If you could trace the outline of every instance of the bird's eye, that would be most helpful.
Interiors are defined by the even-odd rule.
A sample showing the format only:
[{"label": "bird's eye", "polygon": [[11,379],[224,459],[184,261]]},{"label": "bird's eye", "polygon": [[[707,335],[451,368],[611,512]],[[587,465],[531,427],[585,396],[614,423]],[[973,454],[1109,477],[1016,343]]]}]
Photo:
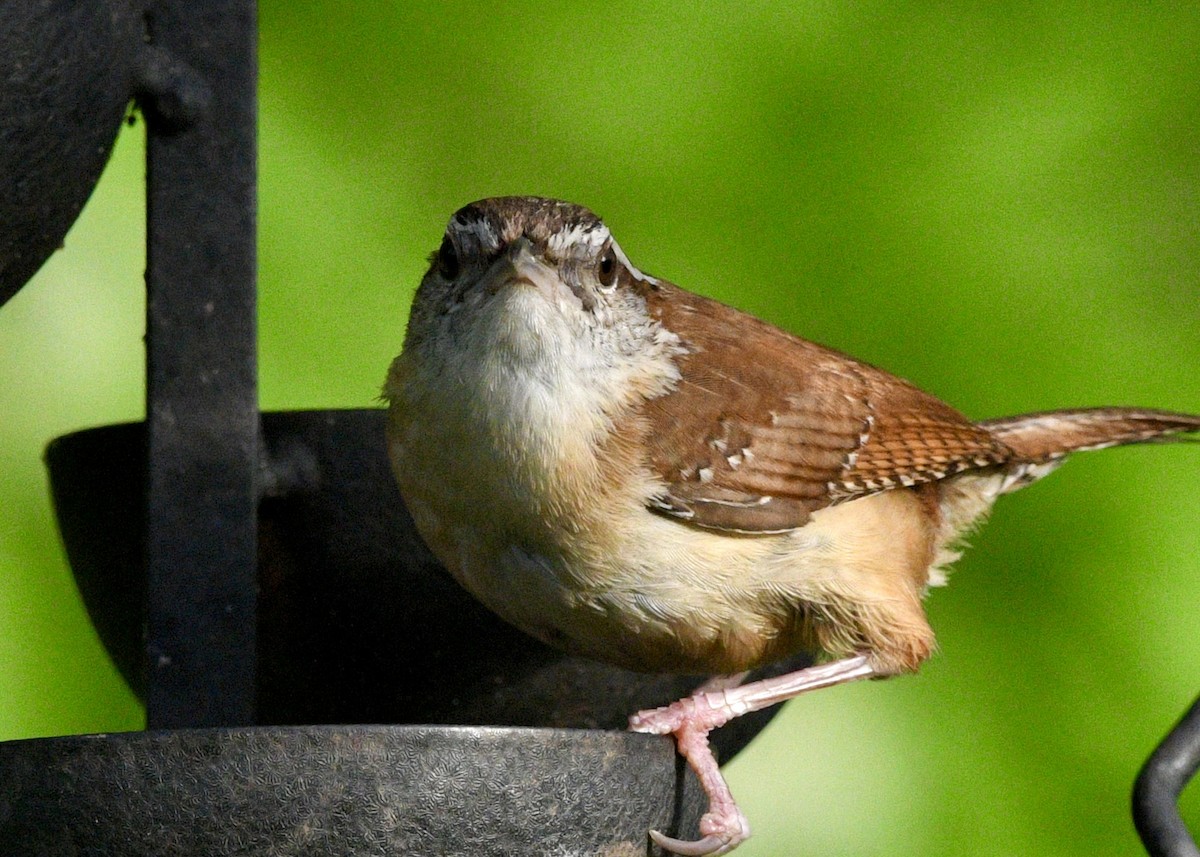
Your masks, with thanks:
[{"label": "bird's eye", "polygon": [[460,271],[460,263],[457,251],[449,236],[445,236],[436,257],[439,274],[447,281],[453,281],[458,275]]},{"label": "bird's eye", "polygon": [[616,286],[618,270],[618,264],[614,250],[610,247],[604,251],[597,264],[596,273],[602,291],[611,292]]}]

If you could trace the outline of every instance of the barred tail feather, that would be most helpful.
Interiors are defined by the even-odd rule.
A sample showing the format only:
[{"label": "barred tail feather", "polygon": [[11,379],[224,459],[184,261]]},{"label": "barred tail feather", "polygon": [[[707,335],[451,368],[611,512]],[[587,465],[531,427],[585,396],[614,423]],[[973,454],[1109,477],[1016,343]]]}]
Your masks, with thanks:
[{"label": "barred tail feather", "polygon": [[1050,411],[984,421],[979,423],[1023,459],[1032,462],[1050,462],[1071,453],[1128,444],[1189,439],[1179,436],[1200,432],[1200,416],[1162,410],[1115,407]]}]

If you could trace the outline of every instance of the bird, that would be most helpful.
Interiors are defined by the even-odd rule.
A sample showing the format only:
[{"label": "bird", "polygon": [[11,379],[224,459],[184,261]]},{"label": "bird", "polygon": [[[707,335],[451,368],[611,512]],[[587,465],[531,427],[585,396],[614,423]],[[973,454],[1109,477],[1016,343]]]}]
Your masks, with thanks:
[{"label": "bird", "polygon": [[[631,730],[673,736],[709,800],[695,842],[647,832],[662,849],[689,857],[726,854],[750,836],[750,827],[721,774],[707,735],[733,718],[825,686],[915,672],[936,646],[922,600],[938,584],[998,498],[1046,476],[1074,452],[1169,439],[1194,439],[1200,416],[1148,408],[1112,407],[1058,410],[975,422],[902,378],[639,270],[627,257],[604,222],[587,207],[539,196],[510,196],[478,200],[455,211],[413,299],[402,348],[385,381],[388,455],[403,498],[423,539],[454,579],[500,617],[534,637],[566,652],[645,672],[697,673],[713,676],[686,699],[630,716]],[[801,652],[813,655],[813,667],[746,684],[746,672]]]}]

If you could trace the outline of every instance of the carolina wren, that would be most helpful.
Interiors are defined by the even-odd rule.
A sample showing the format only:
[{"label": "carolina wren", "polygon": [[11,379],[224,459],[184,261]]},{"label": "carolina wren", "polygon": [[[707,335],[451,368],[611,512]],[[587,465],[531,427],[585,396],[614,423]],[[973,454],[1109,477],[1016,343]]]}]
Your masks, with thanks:
[{"label": "carolina wren", "polygon": [[[1200,430],[1200,416],[1133,408],[1066,410],[975,422],[899,378],[634,268],[599,217],[580,205],[534,197],[503,197],[471,203],[454,214],[415,296],[402,352],[386,379],[389,454],[405,501],[422,536],[452,575],[487,606],[524,631],[566,651],[645,671],[707,672],[721,676],[684,701],[631,717],[631,729],[673,735],[711,799],[697,843],[650,834],[664,849],[687,855],[725,854],[750,834],[707,745],[707,732],[732,718],[818,687],[916,670],[935,645],[921,599],[959,555],[958,540],[985,516],[996,498],[1045,476],[1068,454]],[[740,686],[738,674],[802,650],[814,652],[824,663],[788,675]]]}]

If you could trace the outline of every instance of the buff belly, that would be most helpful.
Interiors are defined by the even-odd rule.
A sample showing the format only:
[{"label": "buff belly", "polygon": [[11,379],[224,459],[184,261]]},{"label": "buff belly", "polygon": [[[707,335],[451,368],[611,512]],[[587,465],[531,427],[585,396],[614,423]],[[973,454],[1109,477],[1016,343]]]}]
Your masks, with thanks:
[{"label": "buff belly", "polygon": [[835,657],[868,651],[885,671],[914,670],[933,648],[933,637],[920,604],[940,538],[925,513],[928,504],[912,490],[887,492],[818,511],[806,526],[790,533],[762,536],[731,536],[695,528],[636,507],[619,526],[576,533],[570,554],[560,549],[553,538],[533,539],[483,526],[456,528],[447,523],[459,516],[440,512],[438,497],[425,498],[416,487],[406,495],[421,534],[456,580],[502,618],[540,640],[565,651],[641,671],[727,673],[743,671],[803,651]]}]

